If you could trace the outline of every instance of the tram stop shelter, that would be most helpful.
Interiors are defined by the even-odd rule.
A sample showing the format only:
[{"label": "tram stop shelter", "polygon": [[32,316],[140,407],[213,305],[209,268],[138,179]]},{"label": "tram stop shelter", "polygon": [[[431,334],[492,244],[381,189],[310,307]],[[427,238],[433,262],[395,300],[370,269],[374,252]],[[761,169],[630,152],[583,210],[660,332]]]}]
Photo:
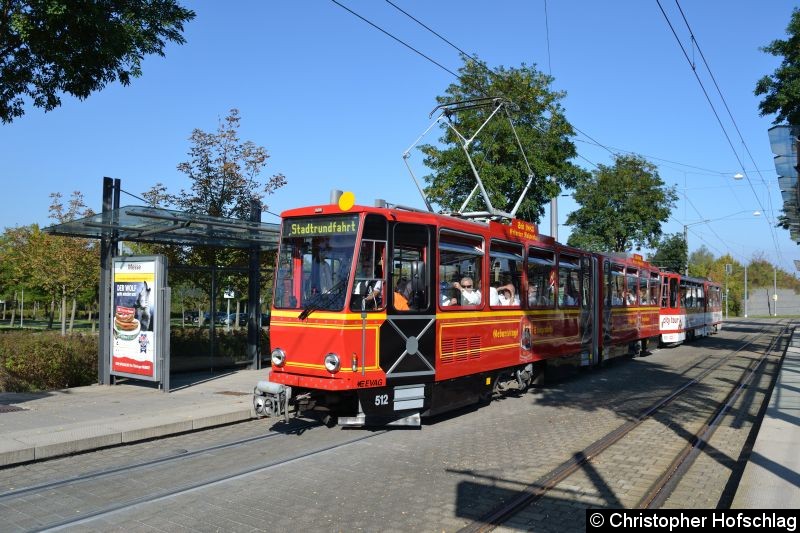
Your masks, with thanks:
[{"label": "tram stop shelter", "polygon": [[[261,203],[257,200],[251,201],[249,221],[195,214],[155,207],[131,206],[119,207],[120,179],[104,178],[103,193],[103,210],[99,214],[44,228],[48,234],[100,240],[100,248],[99,320],[98,383],[103,384],[114,384],[110,363],[114,307],[113,303],[112,270],[113,259],[118,255],[118,243],[123,241],[156,244],[244,249],[249,251],[248,286],[249,313],[247,319],[247,357],[250,368],[259,369],[262,363],[259,344],[260,258],[261,252],[277,249],[280,225],[261,223]],[[164,361],[159,384],[165,392],[169,392],[169,335],[162,344],[167,352],[160,357]],[[212,314],[215,310],[215,276],[212,275]],[[213,332],[214,322],[213,313],[210,325]],[[165,323],[169,324],[169,313]]]}]

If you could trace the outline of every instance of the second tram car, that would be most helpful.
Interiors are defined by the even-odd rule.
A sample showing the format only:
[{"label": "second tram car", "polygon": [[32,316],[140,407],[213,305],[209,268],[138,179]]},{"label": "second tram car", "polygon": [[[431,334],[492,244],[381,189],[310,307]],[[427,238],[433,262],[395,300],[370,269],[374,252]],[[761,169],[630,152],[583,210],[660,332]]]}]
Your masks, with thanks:
[{"label": "second tram car", "polygon": [[675,273],[663,272],[662,280],[660,323],[661,343],[666,344],[677,344],[695,338],[717,333],[722,326],[721,291],[721,285],[709,280],[685,276]]},{"label": "second tram car", "polygon": [[638,255],[622,256],[591,253],[557,243],[553,238],[539,234],[536,225],[518,220],[483,223],[403,208],[353,206],[330,204],[285,211],[282,217],[270,328],[272,370],[268,380],[258,384],[254,398],[258,413],[288,416],[290,407],[300,411],[316,410],[342,425],[418,425],[422,416],[432,415],[488,399],[498,390],[526,388],[544,372],[546,364],[568,362],[589,367],[619,355],[635,353],[659,337],[661,274]]}]

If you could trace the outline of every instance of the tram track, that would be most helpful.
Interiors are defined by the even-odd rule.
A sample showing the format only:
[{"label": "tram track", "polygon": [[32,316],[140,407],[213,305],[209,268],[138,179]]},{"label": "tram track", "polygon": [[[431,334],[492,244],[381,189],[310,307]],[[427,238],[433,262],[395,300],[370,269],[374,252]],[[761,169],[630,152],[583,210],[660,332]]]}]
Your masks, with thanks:
[{"label": "tram track", "polygon": [[[668,484],[677,482],[675,475],[682,468],[688,468],[690,456],[699,454],[703,449],[696,447],[711,437],[714,420],[717,424],[739,397],[740,393],[770,354],[777,342],[785,336],[791,324],[784,324],[781,320],[782,326],[779,332],[769,331],[773,326],[767,324],[748,342],[720,358],[698,375],[641,411],[637,416],[585,447],[571,458],[521,489],[516,496],[460,529],[460,533],[492,531],[518,514],[536,503],[588,463],[596,459],[603,453],[682,396],[732,359],[756,343],[765,335],[774,334],[773,339],[767,346],[756,364],[750,363],[720,405],[699,431],[695,432],[694,438],[666,470],[657,483],[652,485],[649,493],[640,500],[644,504],[664,501],[657,494],[662,493],[664,499],[669,496]],[[696,367],[698,363],[693,363],[686,371]]]},{"label": "tram track", "polygon": [[[267,434],[244,438],[229,442],[206,447],[190,451],[183,451],[155,459],[87,473],[37,485],[34,485],[0,493],[0,503],[30,494],[47,490],[51,490],[81,482],[100,479],[119,474],[132,473],[139,470],[170,463],[176,461],[204,455],[215,452],[236,448],[248,444],[265,441],[286,434],[278,431],[272,431]],[[295,430],[300,431],[321,425],[313,423],[299,425]]]},{"label": "tram track", "polygon": [[[77,516],[71,518],[38,525],[29,531],[55,531],[83,524],[142,506],[214,486],[230,482],[285,466],[305,459],[336,451],[386,433],[388,429],[360,435],[353,438],[276,459],[261,462],[229,472],[186,483],[179,483],[172,487],[153,491],[149,493],[82,512]],[[113,472],[105,471],[56,482],[5,493],[0,498],[0,503],[13,502],[14,498],[28,497],[34,494],[45,496],[54,490],[67,488],[83,483],[126,473],[135,469],[150,468],[169,462],[187,458],[187,454],[178,454],[173,456],[119,468]],[[192,456],[228,449],[256,442],[267,437],[278,437],[282,433],[272,433],[259,438],[249,438],[192,452]]]},{"label": "tram track", "polygon": [[765,362],[781,339],[788,331],[792,324],[788,324],[774,338],[762,356],[756,361],[751,361],[739,382],[733,387],[724,401],[712,416],[695,435],[695,439],[687,444],[652,488],[642,499],[637,507],[641,509],[652,509],[662,507],[669,497],[677,484],[709,442],[725,417],[732,409],[743,393],[752,383],[756,375],[763,367]]}]

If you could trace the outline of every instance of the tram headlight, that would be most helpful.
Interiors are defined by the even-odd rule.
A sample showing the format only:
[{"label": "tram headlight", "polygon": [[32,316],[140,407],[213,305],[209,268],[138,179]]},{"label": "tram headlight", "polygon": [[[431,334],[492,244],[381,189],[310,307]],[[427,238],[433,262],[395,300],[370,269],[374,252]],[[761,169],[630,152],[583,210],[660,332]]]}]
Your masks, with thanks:
[{"label": "tram headlight", "polygon": [[271,353],[271,360],[273,365],[278,367],[283,366],[286,360],[286,355],[284,351],[280,348],[275,348]]},{"label": "tram headlight", "polygon": [[340,359],[338,355],[334,353],[330,353],[325,356],[324,364],[327,370],[331,373],[335,373],[339,371],[340,367]]}]

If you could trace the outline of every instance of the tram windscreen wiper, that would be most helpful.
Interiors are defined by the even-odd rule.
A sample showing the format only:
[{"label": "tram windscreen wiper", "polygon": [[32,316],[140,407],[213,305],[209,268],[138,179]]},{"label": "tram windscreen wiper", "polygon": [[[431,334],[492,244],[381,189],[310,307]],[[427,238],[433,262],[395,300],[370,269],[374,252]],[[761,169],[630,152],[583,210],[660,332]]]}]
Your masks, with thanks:
[{"label": "tram windscreen wiper", "polygon": [[335,297],[338,297],[341,293],[342,289],[346,286],[346,280],[341,280],[326,291],[317,295],[311,299],[309,301],[303,311],[298,316],[299,319],[304,320],[314,311],[322,308],[328,308]]}]

